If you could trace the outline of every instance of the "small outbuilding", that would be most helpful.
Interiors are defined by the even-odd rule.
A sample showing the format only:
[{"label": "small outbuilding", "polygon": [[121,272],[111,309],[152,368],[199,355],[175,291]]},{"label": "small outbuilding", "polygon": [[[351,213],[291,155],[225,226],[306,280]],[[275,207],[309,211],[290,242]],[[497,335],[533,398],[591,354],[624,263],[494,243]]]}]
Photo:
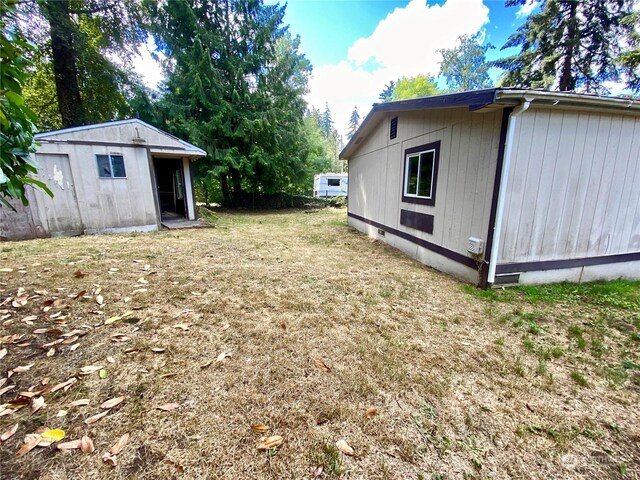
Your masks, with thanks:
[{"label": "small outbuilding", "polygon": [[16,212],[0,207],[0,240],[14,240],[50,236],[147,231],[159,230],[162,222],[179,219],[196,220],[195,196],[193,186],[192,161],[207,154],[205,151],[138,119],[125,120],[70,128],[38,134],[35,139],[39,144],[35,156],[39,171],[38,178],[47,184],[54,194],[53,199],[40,190],[28,187],[29,207],[13,202]]},{"label": "small outbuilding", "polygon": [[324,197],[347,196],[348,192],[348,174],[344,173],[322,173],[314,175],[314,191],[313,195],[316,197]]},{"label": "small outbuilding", "polygon": [[569,93],[497,88],[376,104],[340,155],[349,164],[348,223],[357,229],[394,246],[427,265],[482,286],[640,277],[640,101]]}]

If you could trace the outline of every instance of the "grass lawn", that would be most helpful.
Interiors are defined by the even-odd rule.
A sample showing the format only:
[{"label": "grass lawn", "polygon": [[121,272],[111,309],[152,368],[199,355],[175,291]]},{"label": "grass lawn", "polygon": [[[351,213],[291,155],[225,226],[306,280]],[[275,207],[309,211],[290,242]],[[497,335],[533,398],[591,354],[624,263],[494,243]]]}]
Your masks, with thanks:
[{"label": "grass lawn", "polygon": [[[345,209],[326,209],[319,212],[221,213],[216,228],[131,235],[90,236],[0,244],[0,357],[0,415],[0,435],[17,425],[17,432],[0,445],[0,478],[83,479],[183,478],[268,479],[336,478],[397,479],[526,478],[640,478],[640,282],[622,282],[480,291],[430,269],[347,227]],[[91,438],[96,451],[39,446],[18,458],[24,440],[40,443],[46,429],[62,429],[66,435],[59,443]],[[282,445],[262,451],[256,448],[261,436],[282,436]],[[103,457],[126,432],[131,436],[120,452],[105,463]],[[343,439],[355,452],[350,457],[335,446]],[[117,397],[126,397],[110,409],[102,403]],[[108,413],[89,425],[84,421],[102,411]],[[250,425],[268,425],[266,433],[255,433]]]}]

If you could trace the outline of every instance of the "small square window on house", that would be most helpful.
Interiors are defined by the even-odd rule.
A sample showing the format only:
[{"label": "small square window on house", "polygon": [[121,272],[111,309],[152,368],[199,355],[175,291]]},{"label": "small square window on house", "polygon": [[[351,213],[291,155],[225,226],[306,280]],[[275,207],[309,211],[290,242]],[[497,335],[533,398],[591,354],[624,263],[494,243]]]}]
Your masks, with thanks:
[{"label": "small square window on house", "polygon": [[327,178],[327,185],[330,186],[339,187],[340,185],[340,179],[333,178],[329,178],[328,180]]},{"label": "small square window on house", "polygon": [[118,155],[111,154],[107,155],[96,155],[99,177],[104,178],[122,178],[126,177],[126,173],[125,169],[123,155]]},{"label": "small square window on house", "polygon": [[405,150],[403,202],[418,203],[428,205],[435,205],[435,197],[440,141],[412,148]]}]

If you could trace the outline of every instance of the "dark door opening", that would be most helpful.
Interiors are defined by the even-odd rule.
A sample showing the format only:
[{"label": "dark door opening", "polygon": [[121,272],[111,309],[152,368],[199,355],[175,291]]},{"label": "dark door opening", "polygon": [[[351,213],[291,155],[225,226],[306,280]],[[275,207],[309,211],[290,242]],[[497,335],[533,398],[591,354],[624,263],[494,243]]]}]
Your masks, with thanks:
[{"label": "dark door opening", "polygon": [[173,158],[154,158],[154,165],[162,220],[163,219],[174,217],[186,217],[186,203],[182,163],[181,159]]}]

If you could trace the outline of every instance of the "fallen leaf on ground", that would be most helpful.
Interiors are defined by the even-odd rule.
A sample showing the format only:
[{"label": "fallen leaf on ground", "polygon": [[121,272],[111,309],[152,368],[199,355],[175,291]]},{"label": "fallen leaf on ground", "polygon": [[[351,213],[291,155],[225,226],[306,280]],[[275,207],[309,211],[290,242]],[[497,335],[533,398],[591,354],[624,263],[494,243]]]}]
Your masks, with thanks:
[{"label": "fallen leaf on ground", "polygon": [[47,351],[46,355],[47,357],[51,357],[55,355],[56,351],[55,348],[52,347],[49,351]]},{"label": "fallen leaf on ground", "polygon": [[205,364],[201,365],[200,366],[201,369],[204,369],[208,367],[214,362],[211,361],[206,362]]},{"label": "fallen leaf on ground", "polygon": [[312,476],[313,479],[318,478],[322,476],[323,472],[323,467],[322,465],[318,465],[320,466],[310,468],[310,472]]},{"label": "fallen leaf on ground", "polygon": [[79,440],[75,440],[71,441],[60,443],[56,445],[56,448],[60,450],[77,449],[81,448],[81,441]]},{"label": "fallen leaf on ground", "polygon": [[174,328],[182,329],[184,331],[188,331],[190,326],[193,325],[190,323],[181,323],[171,326]]},{"label": "fallen leaf on ground", "polygon": [[109,356],[107,357],[106,358],[107,362],[112,363],[112,364],[115,363],[115,359],[113,357]]},{"label": "fallen leaf on ground", "polygon": [[89,375],[98,371],[104,368],[105,367],[101,366],[89,365],[91,366],[86,366],[81,368],[80,370],[80,374],[83,375]]},{"label": "fallen leaf on ground", "polygon": [[179,408],[180,406],[180,404],[176,403],[169,403],[155,407],[158,409],[165,411],[171,411]]},{"label": "fallen leaf on ground", "polygon": [[59,429],[49,429],[51,430],[47,430],[41,434],[42,438],[49,441],[53,443],[57,442],[65,437],[65,433],[63,430]]},{"label": "fallen leaf on ground", "polygon": [[325,371],[326,372],[331,372],[331,367],[324,362],[321,358],[316,358],[314,361],[315,366],[321,370]]},{"label": "fallen leaf on ground", "polygon": [[227,352],[223,352],[219,354],[216,359],[217,362],[221,362],[225,360],[226,358],[231,357],[231,353]]},{"label": "fallen leaf on ground", "polygon": [[99,305],[103,305],[104,301],[104,299],[102,295],[97,295],[95,299],[96,303]]},{"label": "fallen leaf on ground", "polygon": [[13,272],[13,269],[11,268],[0,268],[0,272],[5,273],[9,273]]},{"label": "fallen leaf on ground", "polygon": [[19,422],[17,422],[3,433],[0,436],[0,442],[3,442],[7,440],[13,436],[16,432],[18,428],[19,424]]},{"label": "fallen leaf on ground", "polygon": [[112,455],[117,455],[121,452],[128,442],[130,435],[129,433],[125,433],[111,448],[108,452]]},{"label": "fallen leaf on ground", "polygon": [[80,448],[83,453],[91,453],[95,451],[95,447],[93,442],[92,439],[85,435],[81,438],[80,443]]},{"label": "fallen leaf on ground", "polygon": [[59,390],[64,388],[66,392],[66,390],[72,385],[77,382],[77,380],[74,376],[66,381],[58,384],[52,387],[49,393],[53,393]]},{"label": "fallen leaf on ground", "polygon": [[46,405],[44,397],[40,396],[41,397],[37,397],[32,400],[31,409],[31,415],[32,415]]},{"label": "fallen leaf on ground", "polygon": [[74,277],[79,278],[81,278],[88,275],[88,273],[87,272],[83,272],[79,270],[73,273]]},{"label": "fallen leaf on ground", "polygon": [[116,456],[111,454],[107,452],[103,455],[103,462],[108,463],[113,467],[115,467],[117,464]]},{"label": "fallen leaf on ground", "polygon": [[261,451],[279,447],[283,442],[283,437],[278,435],[274,435],[276,436],[264,437],[262,438],[256,448]]},{"label": "fallen leaf on ground", "polygon": [[151,351],[155,353],[161,353],[165,352],[165,348],[155,347],[150,349],[152,350]]},{"label": "fallen leaf on ground", "polygon": [[0,359],[4,358],[7,354],[7,350],[8,349],[4,348],[0,350]]},{"label": "fallen leaf on ground", "polygon": [[102,379],[106,379],[108,376],[108,371],[105,369],[101,369],[99,372],[99,377]]},{"label": "fallen leaf on ground", "polygon": [[110,412],[110,410],[106,410],[106,411],[100,413],[92,416],[88,418],[83,422],[88,425],[95,423],[105,416]]},{"label": "fallen leaf on ground", "polygon": [[89,404],[91,400],[87,399],[80,399],[78,400],[73,401],[68,405],[71,406],[84,406]]},{"label": "fallen leaf on ground", "polygon": [[264,433],[269,430],[269,427],[261,423],[259,424],[252,424],[251,427],[252,431],[256,433]]},{"label": "fallen leaf on ground", "polygon": [[57,414],[56,415],[58,418],[66,416],[68,412],[67,410],[59,410]]},{"label": "fallen leaf on ground", "polygon": [[335,445],[341,451],[346,455],[350,456],[354,456],[355,454],[354,450],[348,444],[344,439],[340,439],[342,440],[337,441]]},{"label": "fallen leaf on ground", "polygon": [[35,364],[32,363],[32,364],[22,366],[18,366],[18,367],[12,369],[14,373],[23,373],[27,371],[35,365]]},{"label": "fallen leaf on ground", "polygon": [[115,397],[104,402],[100,405],[100,408],[107,409],[113,408],[123,402],[126,398],[126,396],[122,396],[118,397]]},{"label": "fallen leaf on ground", "polygon": [[24,444],[19,450],[16,455],[18,458],[23,456],[37,446],[42,440],[41,435],[37,434],[27,434],[24,440]]},{"label": "fallen leaf on ground", "polygon": [[378,414],[378,409],[374,407],[371,407],[367,409],[365,413],[366,418],[371,418],[376,415]]}]

